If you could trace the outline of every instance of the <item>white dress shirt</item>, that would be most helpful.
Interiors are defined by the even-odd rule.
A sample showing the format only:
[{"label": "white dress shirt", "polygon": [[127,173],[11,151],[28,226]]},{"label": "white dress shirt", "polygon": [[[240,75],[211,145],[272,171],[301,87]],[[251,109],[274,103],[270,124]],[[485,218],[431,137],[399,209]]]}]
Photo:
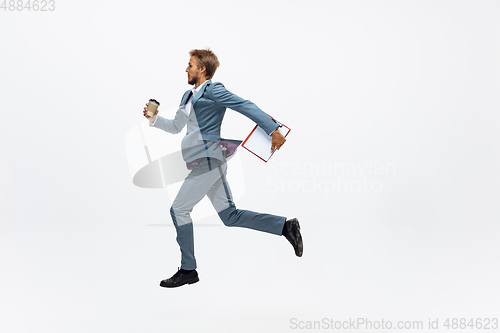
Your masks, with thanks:
[{"label": "white dress shirt", "polygon": [[185,106],[185,110],[188,116],[189,116],[192,108],[192,101],[198,92],[203,86],[207,81],[208,80],[206,80],[196,88],[197,87],[193,87],[191,90],[193,94],[192,95],[188,101],[187,101]]}]

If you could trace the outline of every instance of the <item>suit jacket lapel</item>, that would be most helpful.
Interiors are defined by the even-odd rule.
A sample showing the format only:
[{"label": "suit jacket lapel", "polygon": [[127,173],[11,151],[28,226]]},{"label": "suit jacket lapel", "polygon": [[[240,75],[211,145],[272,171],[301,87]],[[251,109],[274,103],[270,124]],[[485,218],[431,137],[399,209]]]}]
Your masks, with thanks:
[{"label": "suit jacket lapel", "polygon": [[187,102],[187,100],[191,92],[191,90],[187,90],[184,94],[181,100],[180,106],[184,106]]},{"label": "suit jacket lapel", "polygon": [[193,108],[194,106],[198,100],[203,94],[206,88],[211,82],[211,80],[207,80],[203,85],[203,86],[193,98],[192,102]]}]

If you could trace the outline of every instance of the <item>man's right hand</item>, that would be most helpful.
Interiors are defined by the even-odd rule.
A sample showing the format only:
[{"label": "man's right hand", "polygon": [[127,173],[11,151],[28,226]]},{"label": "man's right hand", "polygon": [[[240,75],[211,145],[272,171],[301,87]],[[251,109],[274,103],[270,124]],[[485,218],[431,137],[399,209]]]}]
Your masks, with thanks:
[{"label": "man's right hand", "polygon": [[157,115],[159,111],[159,109],[157,109],[154,115],[150,117],[148,117],[147,112],[147,107],[149,103],[146,103],[146,107],[144,107],[143,115],[151,122],[154,123],[156,121]]}]

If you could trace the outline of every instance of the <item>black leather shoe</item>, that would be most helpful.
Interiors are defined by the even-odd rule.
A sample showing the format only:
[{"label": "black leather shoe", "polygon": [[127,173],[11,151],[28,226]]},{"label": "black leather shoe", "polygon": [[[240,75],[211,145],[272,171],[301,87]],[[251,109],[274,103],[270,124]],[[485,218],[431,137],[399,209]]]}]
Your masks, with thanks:
[{"label": "black leather shoe", "polygon": [[164,280],[161,281],[160,284],[161,287],[172,288],[181,286],[185,284],[191,284],[195,283],[199,281],[198,273],[194,270],[189,272],[190,273],[182,273],[179,269],[171,278]]},{"label": "black leather shoe", "polygon": [[299,257],[301,257],[303,253],[303,244],[302,237],[300,232],[300,228],[299,221],[295,218],[286,220],[283,230],[283,234],[286,238],[292,245],[295,251],[295,254]]}]

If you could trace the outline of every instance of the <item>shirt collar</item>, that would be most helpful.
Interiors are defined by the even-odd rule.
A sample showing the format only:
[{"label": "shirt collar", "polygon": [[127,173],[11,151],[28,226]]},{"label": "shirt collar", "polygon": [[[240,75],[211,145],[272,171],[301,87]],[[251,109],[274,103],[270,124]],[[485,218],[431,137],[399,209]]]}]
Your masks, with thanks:
[{"label": "shirt collar", "polygon": [[208,80],[205,81],[196,88],[194,87],[192,88],[193,96],[197,95],[196,94],[203,86]]}]

